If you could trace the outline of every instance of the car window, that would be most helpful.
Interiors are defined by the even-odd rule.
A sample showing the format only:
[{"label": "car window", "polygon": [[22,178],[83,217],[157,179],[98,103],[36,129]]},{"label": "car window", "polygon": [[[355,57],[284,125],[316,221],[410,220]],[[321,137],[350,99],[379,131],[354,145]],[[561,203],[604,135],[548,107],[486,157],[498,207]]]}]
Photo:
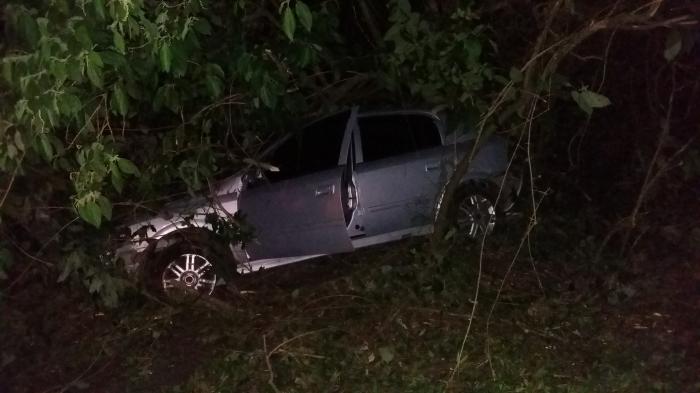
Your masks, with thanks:
[{"label": "car window", "polygon": [[371,161],[412,152],[442,145],[438,128],[432,118],[424,115],[412,114],[414,115],[383,115],[360,117],[358,121],[361,134],[363,161]]},{"label": "car window", "polygon": [[279,169],[279,172],[268,172],[269,181],[278,181],[337,167],[342,142],[346,126],[350,113],[346,111],[327,117],[311,124],[300,131],[292,135],[273,152],[268,161]]}]

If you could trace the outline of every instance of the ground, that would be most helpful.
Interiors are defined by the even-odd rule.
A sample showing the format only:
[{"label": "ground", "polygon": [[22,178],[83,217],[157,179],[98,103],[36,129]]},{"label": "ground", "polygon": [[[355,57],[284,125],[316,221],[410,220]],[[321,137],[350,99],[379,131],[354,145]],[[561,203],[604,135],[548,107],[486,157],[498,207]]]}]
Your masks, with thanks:
[{"label": "ground", "polygon": [[[533,246],[532,254],[524,249],[509,270],[517,245],[517,229],[497,235],[485,248],[478,296],[475,292],[479,270],[479,246],[455,243],[442,256],[428,253],[425,241],[414,240],[276,269],[238,279],[219,301],[174,309],[136,295],[124,299],[120,309],[104,309],[74,289],[32,279],[2,300],[1,391],[18,392],[572,392],[695,392],[700,390],[700,331],[696,317],[700,308],[700,269],[692,255],[669,254],[656,256],[642,249],[625,261],[592,264],[584,246]],[[478,306],[471,325],[470,318],[475,300]],[[494,304],[507,271],[507,280]]]}]

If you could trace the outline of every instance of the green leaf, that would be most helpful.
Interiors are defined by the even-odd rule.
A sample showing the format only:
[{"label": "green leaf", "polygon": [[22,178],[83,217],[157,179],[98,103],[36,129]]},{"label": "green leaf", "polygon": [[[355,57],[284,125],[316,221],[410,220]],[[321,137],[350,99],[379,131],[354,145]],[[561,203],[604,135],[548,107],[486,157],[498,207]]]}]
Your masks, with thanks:
[{"label": "green leaf", "polygon": [[210,24],[206,19],[200,18],[193,24],[194,30],[201,34],[206,35],[210,35],[212,31],[211,25]]},{"label": "green leaf", "polygon": [[602,108],[610,105],[611,103],[609,99],[605,96],[595,92],[591,91],[585,87],[577,91],[572,91],[571,95],[573,99],[584,112],[590,115],[595,108]]},{"label": "green leaf", "polygon": [[89,201],[77,207],[78,212],[81,218],[92,225],[98,228],[100,227],[102,220],[102,211],[99,205],[94,201]]},{"label": "green leaf", "polygon": [[86,69],[88,78],[95,87],[102,88],[103,84],[102,75],[102,63],[100,59],[99,63],[94,60],[100,56],[98,54],[97,57],[88,55],[86,58]]},{"label": "green leaf", "polygon": [[124,185],[124,181],[122,176],[121,173],[116,165],[112,164],[111,166],[110,164],[111,180],[112,184],[116,191],[121,194],[123,190]]},{"label": "green leaf", "polygon": [[50,135],[50,140],[56,155],[63,155],[65,152],[65,148],[63,143],[59,138],[54,135]]},{"label": "green leaf", "polygon": [[119,21],[124,22],[128,19],[129,15],[131,1],[127,1],[121,0],[123,1],[111,2],[116,4],[115,8],[114,6],[115,15],[114,15]]},{"label": "green leaf", "polygon": [[223,79],[225,75],[223,69],[218,64],[212,63],[208,63],[207,68],[208,72],[222,79]]},{"label": "green leaf", "polygon": [[27,13],[23,13],[19,16],[17,25],[23,28],[22,32],[25,38],[29,44],[34,45],[38,42],[40,37],[39,34],[38,27],[34,18]]},{"label": "green leaf", "polygon": [[312,27],[313,20],[311,11],[307,5],[301,1],[297,1],[295,7],[295,12],[297,17],[306,30],[310,32]]},{"label": "green leaf", "polygon": [[601,108],[609,106],[611,102],[607,97],[598,93],[589,90],[585,90],[580,93],[582,98],[586,101],[591,108]]},{"label": "green leaf", "polygon": [[76,57],[71,57],[66,61],[67,65],[68,76],[71,80],[75,82],[82,83],[83,81],[83,77],[84,73],[85,65],[83,60]]},{"label": "green leaf", "polygon": [[205,80],[207,88],[211,97],[215,98],[220,96],[222,91],[222,82],[217,76],[208,75]]},{"label": "green leaf", "polygon": [[17,155],[18,153],[17,149],[15,145],[10,143],[6,147],[7,155],[10,159],[14,159]]},{"label": "green leaf", "polygon": [[21,134],[18,130],[14,135],[14,144],[17,149],[21,151],[25,151],[25,145]]},{"label": "green leaf", "polygon": [[116,67],[124,67],[126,64],[126,60],[123,55],[113,51],[104,51],[99,53],[104,63]]},{"label": "green leaf", "polygon": [[92,40],[88,31],[85,27],[86,26],[82,26],[82,25],[75,29],[75,36],[78,41],[81,45],[82,48],[86,50],[90,50],[93,46]]},{"label": "green leaf", "polygon": [[97,67],[102,68],[104,65],[101,56],[96,52],[93,51],[88,53],[87,57],[89,62],[91,63]]},{"label": "green leaf", "polygon": [[15,105],[15,115],[18,120],[21,120],[28,109],[28,101],[25,99],[19,99]]},{"label": "green leaf", "polygon": [[53,149],[50,139],[47,134],[43,133],[41,133],[39,137],[40,141],[40,144],[42,148],[42,152],[44,156],[47,160],[51,160],[53,157],[54,152]]},{"label": "green leaf", "polygon": [[394,358],[394,353],[392,348],[390,347],[385,347],[387,346],[379,348],[379,353],[382,360],[386,363],[390,363]]},{"label": "green leaf", "polygon": [[78,113],[82,108],[82,104],[79,98],[72,94],[68,93],[64,93],[58,97],[58,104],[60,112],[64,115],[74,115]]},{"label": "green leaf", "polygon": [[[89,288],[89,293],[93,294],[99,292],[102,287],[103,281],[99,278],[96,277],[91,280]],[[86,388],[90,386],[88,384],[88,386]]]},{"label": "green leaf", "polygon": [[166,23],[168,21],[169,17],[167,11],[165,11],[160,13],[159,13],[155,20],[156,24],[162,25]]},{"label": "green leaf", "polygon": [[128,97],[125,92],[121,83],[114,84],[113,94],[114,104],[116,104],[116,112],[123,116],[126,116],[128,112]]},{"label": "green leaf", "polygon": [[125,43],[124,38],[119,32],[115,30],[113,33],[113,39],[114,47],[118,50],[116,51],[122,54],[125,54],[126,50],[125,49]]},{"label": "green leaf", "polygon": [[55,60],[50,63],[49,69],[50,68],[51,73],[54,77],[56,79],[57,85],[61,85],[67,79],[68,75],[66,67],[66,63],[63,61]]},{"label": "green leaf", "polygon": [[137,177],[140,173],[138,169],[134,163],[127,159],[123,158],[118,158],[117,163],[118,167],[121,172],[126,174],[137,175]]},{"label": "green leaf", "polygon": [[581,96],[581,94],[577,91],[573,90],[571,93],[572,98],[577,104],[582,111],[589,115],[591,115],[593,110]]},{"label": "green leaf", "polygon": [[112,218],[112,203],[104,196],[100,196],[98,199],[98,203],[100,207],[102,214],[107,220],[111,220]]},{"label": "green leaf", "polygon": [[70,263],[66,262],[61,273],[57,279],[57,283],[60,283],[66,280],[72,271],[72,266]]},{"label": "green leaf", "polygon": [[664,58],[669,62],[676,58],[681,51],[682,47],[682,37],[681,33],[677,30],[671,30],[666,39],[664,54]]},{"label": "green leaf", "polygon": [[294,14],[288,6],[284,11],[283,16],[282,27],[285,34],[291,42],[294,40],[294,35],[296,27],[296,20]]},{"label": "green leaf", "polygon": [[269,90],[266,85],[264,85],[260,88],[259,95],[260,99],[262,100],[263,104],[269,108],[273,108],[275,104],[275,100],[273,96],[270,94]]},{"label": "green leaf", "polygon": [[95,9],[95,13],[99,20],[104,20],[105,18],[105,11],[104,0],[93,0],[93,4]]},{"label": "green leaf", "polygon": [[2,72],[3,76],[8,83],[12,83],[12,62],[6,59],[3,61],[3,65]]},{"label": "green leaf", "polygon": [[476,39],[470,39],[465,42],[466,51],[467,49],[468,58],[470,61],[477,62],[482,52],[482,47],[481,42]]},{"label": "green leaf", "polygon": [[160,47],[159,54],[161,69],[166,72],[169,72],[171,68],[172,58],[172,54],[170,46],[166,43],[162,43],[164,44]]}]

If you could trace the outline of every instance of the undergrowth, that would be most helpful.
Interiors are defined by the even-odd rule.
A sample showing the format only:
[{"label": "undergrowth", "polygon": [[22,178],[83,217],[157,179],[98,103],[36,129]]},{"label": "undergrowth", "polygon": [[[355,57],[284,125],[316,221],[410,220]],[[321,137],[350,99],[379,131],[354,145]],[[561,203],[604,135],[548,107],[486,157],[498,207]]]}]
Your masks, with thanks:
[{"label": "undergrowth", "polygon": [[[23,338],[10,343],[2,350],[4,366],[1,370],[17,391],[194,392],[448,392],[684,392],[699,388],[692,358],[682,346],[672,345],[676,336],[684,333],[670,324],[673,312],[652,304],[640,308],[659,281],[645,276],[631,280],[617,263],[583,267],[590,254],[579,246],[566,251],[542,240],[532,251],[537,260],[528,260],[530,253],[523,252],[501,294],[485,334],[488,314],[514,252],[511,237],[521,231],[515,224],[487,242],[477,310],[461,364],[455,364],[471,312],[477,273],[478,246],[454,243],[443,255],[430,254],[423,240],[408,241],[241,277],[234,292],[223,297],[224,308],[201,307],[167,308],[136,297],[106,315],[93,305],[69,306],[57,304],[59,296],[45,303],[35,299],[34,317],[28,316],[20,326],[14,312],[5,313],[3,332]],[[56,314],[61,307],[75,311]],[[32,353],[32,358],[19,357],[20,353]],[[557,243],[557,235],[544,236]],[[577,230],[577,222],[566,230]],[[455,366],[454,378],[447,384]]]}]

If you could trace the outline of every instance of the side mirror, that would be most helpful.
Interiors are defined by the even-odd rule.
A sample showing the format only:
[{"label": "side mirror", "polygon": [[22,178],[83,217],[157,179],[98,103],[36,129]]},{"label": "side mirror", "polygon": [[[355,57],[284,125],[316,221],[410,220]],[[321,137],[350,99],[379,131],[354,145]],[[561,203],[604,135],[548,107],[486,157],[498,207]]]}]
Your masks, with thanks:
[{"label": "side mirror", "polygon": [[257,167],[250,167],[245,173],[242,178],[245,183],[248,184],[252,184],[256,183],[262,179],[263,177],[263,172],[261,168]]}]

